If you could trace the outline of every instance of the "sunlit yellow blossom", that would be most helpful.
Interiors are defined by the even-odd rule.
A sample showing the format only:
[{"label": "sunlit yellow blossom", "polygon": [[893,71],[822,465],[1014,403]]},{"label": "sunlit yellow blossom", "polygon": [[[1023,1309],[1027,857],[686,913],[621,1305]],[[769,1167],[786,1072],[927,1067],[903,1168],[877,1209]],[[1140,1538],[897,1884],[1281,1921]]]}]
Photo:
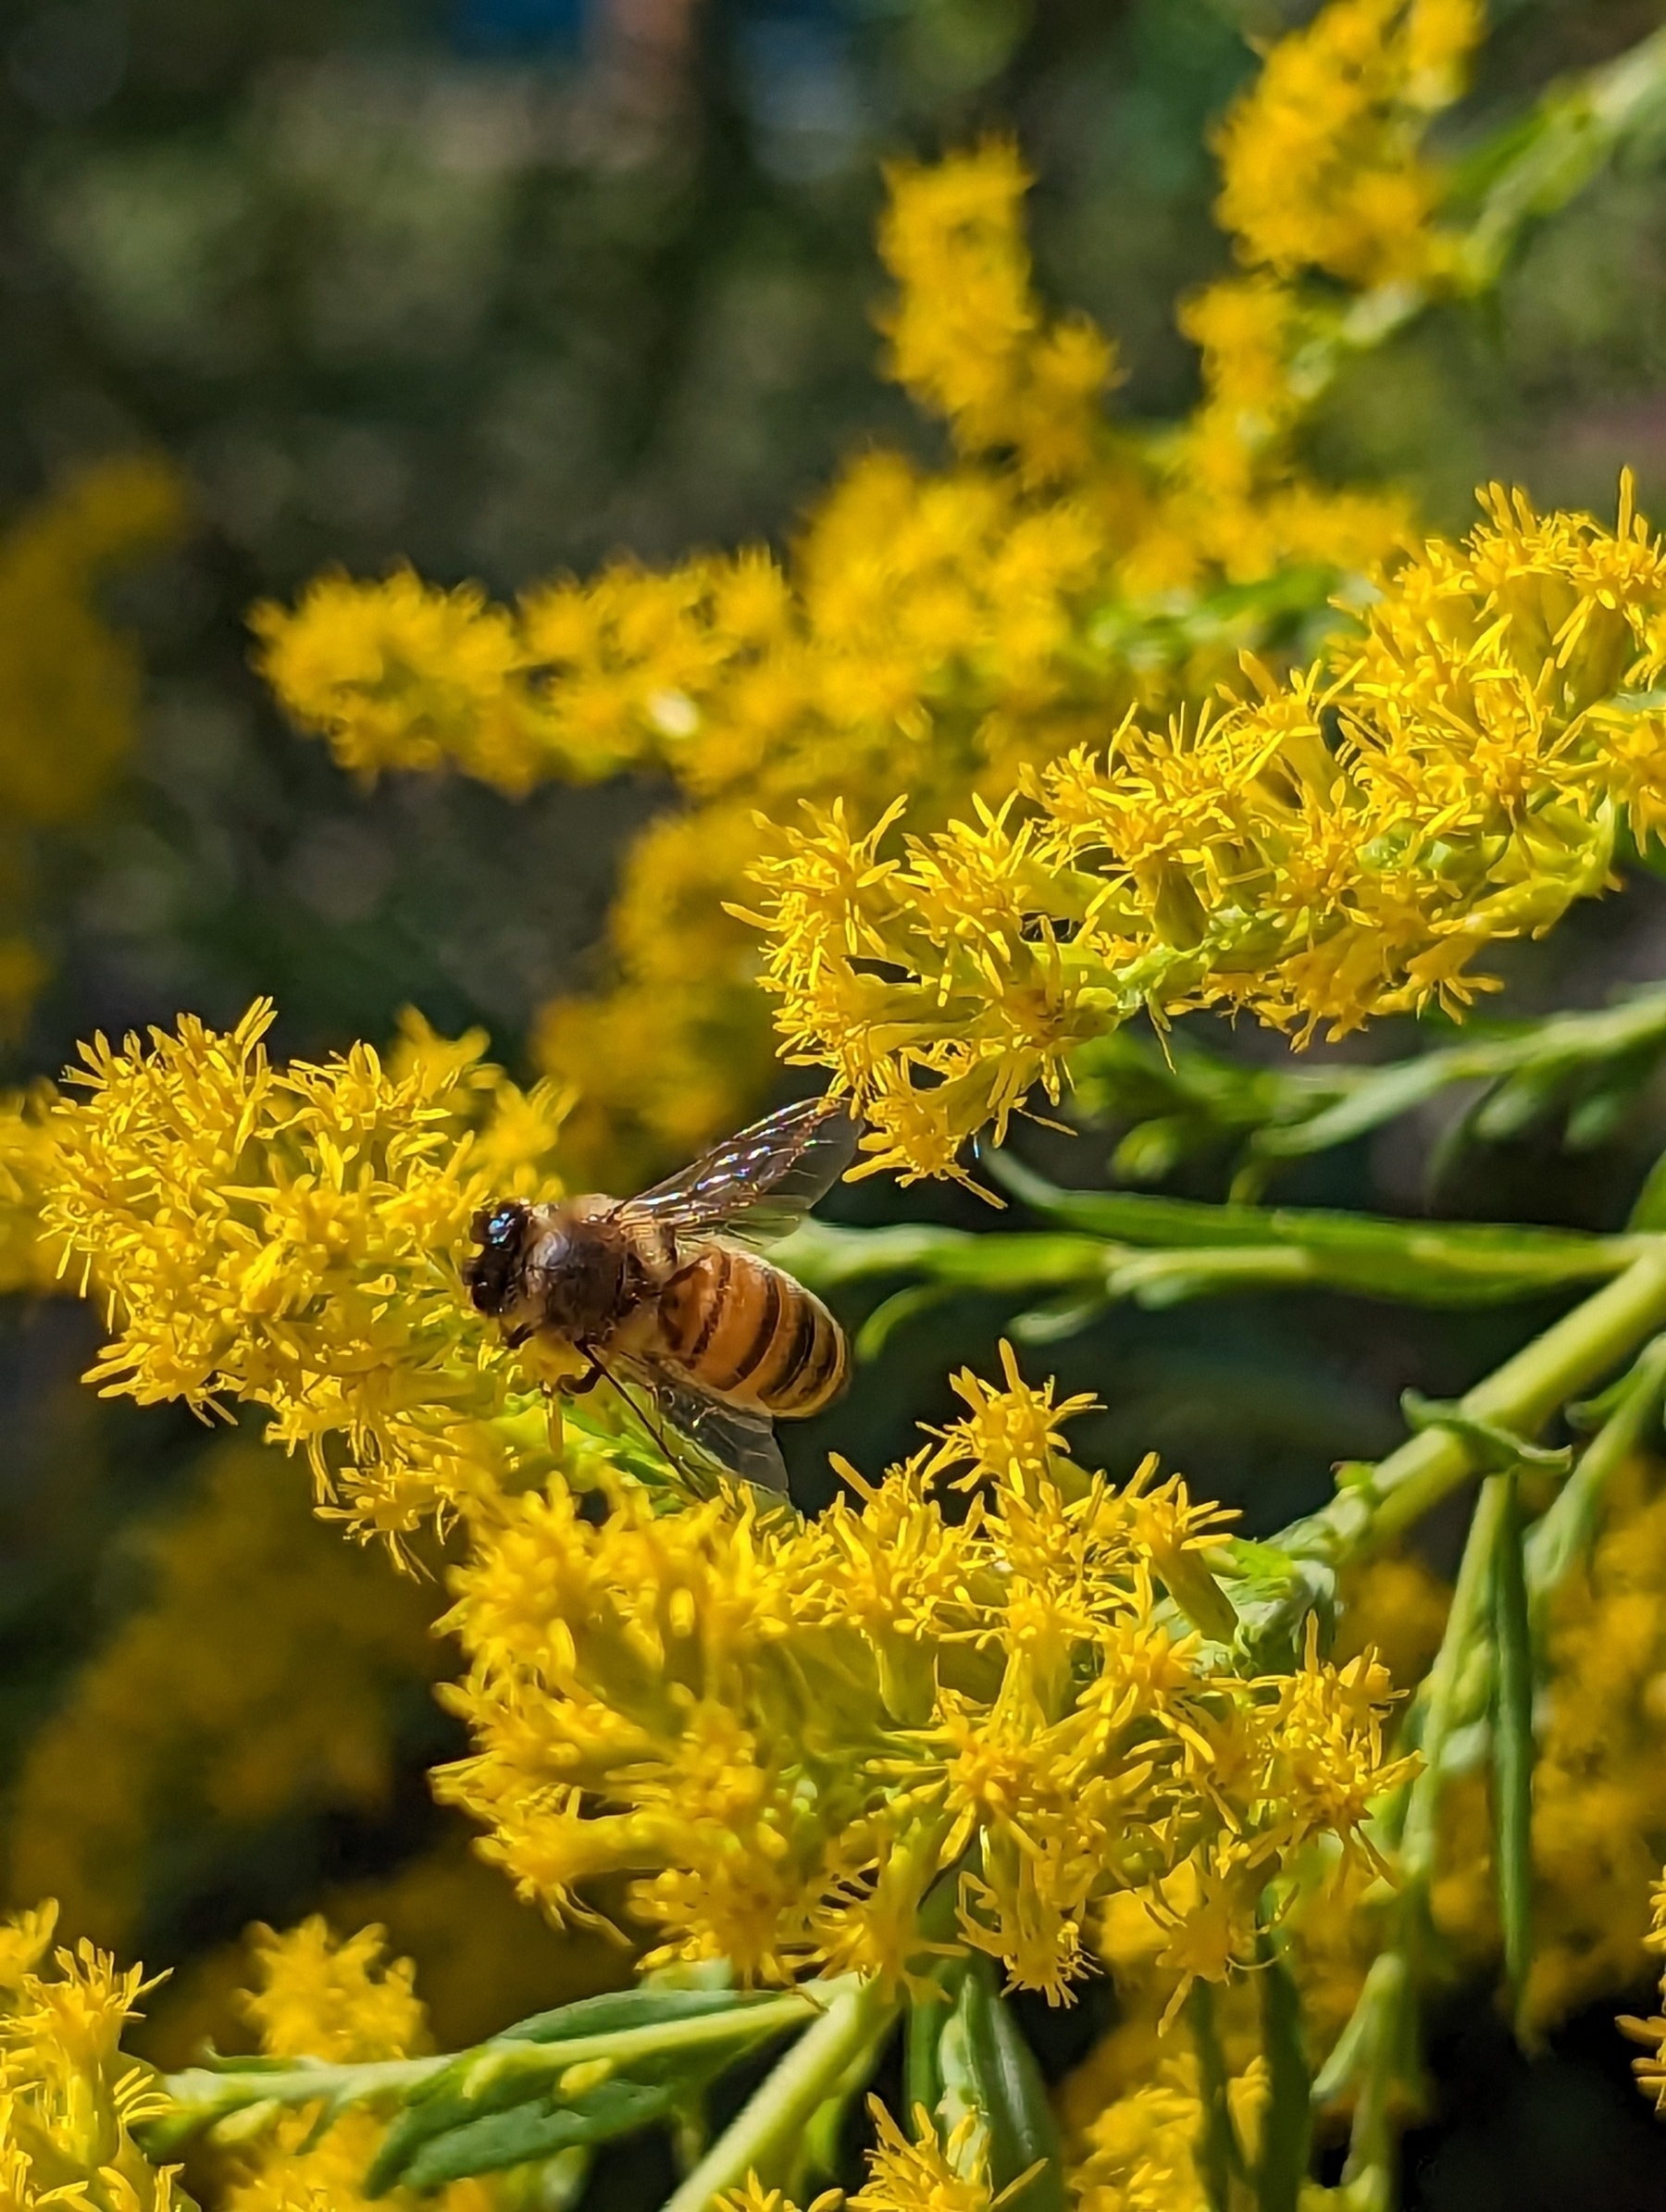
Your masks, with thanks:
[{"label": "sunlit yellow blossom", "polygon": [[[742,2187],[727,2193],[717,2200],[719,2212],[800,2212],[792,2198],[779,2188],[765,2189],[754,2171]],[[844,2200],[842,2191],[829,2190],[812,2200],[804,2212],[836,2212]]]},{"label": "sunlit yellow blossom", "polygon": [[148,2070],[122,2054],[121,2038],[147,1985],[140,1969],[118,1970],[110,1956],[86,1943],[56,1952],[49,1969],[40,1963],[56,1911],[50,1904],[14,1918],[0,1935],[0,2194],[18,2211],[51,2205],[113,2212],[171,2212],[177,2167],[152,2168],[131,2131],[163,2107]]},{"label": "sunlit yellow blossom", "polygon": [[1092,1394],[1078,1394],[1055,1404],[1052,1378],[1037,1387],[1024,1382],[1012,1345],[1003,1341],[1000,1348],[1003,1374],[1002,1385],[988,1385],[968,1369],[951,1378],[951,1386],[970,1410],[968,1414],[938,1433],[941,1442],[926,1465],[930,1477],[962,1467],[972,1471],[953,1486],[975,1486],[994,1468],[1007,1487],[1018,1494],[1050,1478],[1056,1455],[1062,1451],[1063,1423],[1099,1406]]},{"label": "sunlit yellow blossom", "polygon": [[[109,1311],[113,1337],[92,1373],[106,1390],[153,1402],[176,1397],[203,1410],[236,1398],[269,1409],[273,1441],[305,1449],[320,1496],[361,1532],[400,1536],[428,1513],[462,1510],[489,1497],[514,1446],[507,1420],[520,1367],[470,1311],[457,1274],[473,1212],[491,1196],[553,1191],[549,1160],[565,1101],[546,1085],[526,1094],[478,1061],[483,1038],[453,1053],[429,1050],[418,1025],[399,1067],[364,1045],[324,1065],[272,1066],[262,1043],[272,1010],[258,1002],[234,1031],[219,1035],[183,1016],[175,1034],[83,1048],[82,1100],[65,1098],[49,1119],[56,1148],[45,1218],[73,1275],[87,1270]],[[526,1417],[547,1435],[531,1374],[519,1383]]]},{"label": "sunlit yellow blossom", "polygon": [[890,207],[879,230],[880,253],[900,286],[897,304],[882,321],[891,344],[890,371],[914,396],[951,422],[964,452],[1013,448],[1024,477],[1041,479],[1079,473],[1093,453],[1095,403],[1113,375],[1113,351],[1085,318],[1044,328],[1035,301],[1016,210],[1029,181],[1013,146],[992,142],[975,158],[892,172]]},{"label": "sunlit yellow blossom", "polygon": [[363,585],[340,575],[325,575],[312,583],[292,618],[264,604],[250,618],[262,647],[258,664],[301,726],[329,736],[342,765],[367,775],[392,767],[430,767],[455,757],[488,780],[524,785],[528,778],[504,743],[508,732],[530,735],[522,679],[528,655],[508,617],[468,586],[450,592],[426,586],[404,568],[379,585]]},{"label": "sunlit yellow blossom", "polygon": [[[810,1960],[897,1976],[907,1969],[919,1904],[940,1872],[959,1862],[962,1936],[1057,2000],[1085,1966],[1083,1921],[1093,1898],[1208,1857],[1251,1899],[1288,1854],[1323,1831],[1350,1849],[1361,1792],[1389,1787],[1402,1769],[1382,1758],[1374,1676],[1310,1660],[1287,1684],[1254,1684],[1207,1668],[1197,1637],[1177,1635],[1155,1620],[1155,1561],[1141,1535],[1140,1503],[1058,1459],[1050,1436],[1068,1411],[1016,1381],[1008,1394],[982,1389],[948,1463],[989,1442],[967,1517],[946,1521],[929,1491],[926,1453],[842,1501],[808,1527],[745,1495],[660,1515],[641,1492],[622,1492],[600,1525],[560,1490],[519,1500],[458,1575],[451,1625],[473,1661],[453,1701],[476,1737],[475,1755],[441,1773],[441,1792],[488,1824],[485,1850],[549,1909],[582,1917],[587,1888],[606,1873],[630,1876],[631,1910],[662,1932],[662,1957],[727,1956],[748,1977],[776,1978]],[[1201,1923],[1176,1907],[1175,1930]]]},{"label": "sunlit yellow blossom", "polygon": [[923,2108],[916,2108],[912,2140],[877,2098],[869,2098],[868,2108],[877,2139],[867,2156],[867,2171],[863,2187],[848,2199],[853,2212],[987,2212],[1016,2192],[1013,2184],[997,2196],[990,2188],[981,2118],[974,2112],[963,2116],[943,2142]]},{"label": "sunlit yellow blossom", "polygon": [[838,807],[789,834],[785,853],[763,865],[772,986],[789,1057],[825,1063],[868,1110],[870,1162],[913,1174],[953,1173],[960,1144],[988,1122],[1000,1132],[1034,1086],[1057,1098],[1074,1045],[1146,1007],[1161,1018],[1199,1005],[1227,1005],[1303,1036],[1436,1002],[1459,1007],[1489,982],[1473,965],[1492,942],[1548,929],[1573,900],[1604,889],[1621,824],[1643,840],[1666,818],[1653,765],[1665,724],[1647,688],[1662,661],[1666,555],[1632,508],[1628,481],[1613,531],[1581,515],[1536,516],[1521,494],[1488,493],[1484,521],[1461,546],[1432,541],[1363,616],[1363,637],[1338,639],[1326,660],[1280,684],[1251,665],[1258,694],[1151,730],[1129,715],[1100,753],[1083,748],[1024,781],[1025,795],[931,837],[892,841],[889,818],[859,838]]}]

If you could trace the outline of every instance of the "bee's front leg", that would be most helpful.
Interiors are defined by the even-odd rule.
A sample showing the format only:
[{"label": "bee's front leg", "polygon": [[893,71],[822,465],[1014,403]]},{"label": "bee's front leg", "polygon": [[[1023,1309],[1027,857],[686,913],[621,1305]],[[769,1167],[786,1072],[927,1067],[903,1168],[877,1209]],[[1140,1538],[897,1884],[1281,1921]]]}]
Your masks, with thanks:
[{"label": "bee's front leg", "polygon": [[605,1379],[604,1373],[587,1348],[582,1346],[577,1348],[587,1361],[587,1371],[581,1377],[561,1376],[554,1385],[557,1394],[564,1398],[576,1398],[590,1393],[601,1382]]}]

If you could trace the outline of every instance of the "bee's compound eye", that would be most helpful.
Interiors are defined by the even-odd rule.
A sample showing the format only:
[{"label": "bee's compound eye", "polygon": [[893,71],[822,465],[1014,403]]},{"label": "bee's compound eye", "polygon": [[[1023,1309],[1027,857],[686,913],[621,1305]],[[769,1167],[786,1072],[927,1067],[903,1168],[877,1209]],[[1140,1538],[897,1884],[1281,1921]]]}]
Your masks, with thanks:
[{"label": "bee's compound eye", "polygon": [[517,1205],[510,1205],[499,1209],[492,1213],[488,1223],[485,1241],[501,1248],[512,1242],[518,1232],[523,1216],[523,1210]]}]

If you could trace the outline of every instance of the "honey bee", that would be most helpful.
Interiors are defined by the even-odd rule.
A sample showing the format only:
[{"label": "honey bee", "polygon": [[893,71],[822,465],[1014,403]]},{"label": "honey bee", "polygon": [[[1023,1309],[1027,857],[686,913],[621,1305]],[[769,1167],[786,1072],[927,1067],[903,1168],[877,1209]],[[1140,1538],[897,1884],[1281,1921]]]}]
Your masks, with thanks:
[{"label": "honey bee", "polygon": [[774,1435],[773,1420],[811,1416],[836,1398],[847,1380],[849,1358],[845,1334],[821,1301],[760,1250],[788,1234],[841,1174],[854,1154],[858,1126],[842,1102],[819,1100],[790,1105],[704,1153],[678,1174],[625,1201],[598,1194],[536,1205],[505,1199],[479,1212],[470,1230],[480,1249],[466,1264],[465,1280],[475,1308],[498,1321],[510,1346],[545,1332],[569,1344],[588,1363],[578,1390],[626,1375],[647,1388],[664,1419],[711,1458],[760,1486],[785,1491],[786,1471]]}]

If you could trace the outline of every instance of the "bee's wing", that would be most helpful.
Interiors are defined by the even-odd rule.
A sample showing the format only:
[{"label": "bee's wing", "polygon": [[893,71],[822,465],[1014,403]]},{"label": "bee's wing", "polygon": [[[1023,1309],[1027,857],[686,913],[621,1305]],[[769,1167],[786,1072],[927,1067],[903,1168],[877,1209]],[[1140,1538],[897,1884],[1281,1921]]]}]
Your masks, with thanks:
[{"label": "bee's wing", "polygon": [[785,1495],[788,1489],[787,1473],[769,1416],[758,1410],[735,1407],[712,1396],[684,1378],[645,1360],[626,1362],[631,1377],[651,1394],[659,1417],[708,1460],[763,1489]]},{"label": "bee's wing", "polygon": [[789,1235],[852,1162],[856,1149],[858,1125],[845,1101],[822,1098],[789,1106],[713,1148],[678,1173],[622,1205],[619,1210],[688,1235],[720,1236],[749,1247],[763,1248]]}]

